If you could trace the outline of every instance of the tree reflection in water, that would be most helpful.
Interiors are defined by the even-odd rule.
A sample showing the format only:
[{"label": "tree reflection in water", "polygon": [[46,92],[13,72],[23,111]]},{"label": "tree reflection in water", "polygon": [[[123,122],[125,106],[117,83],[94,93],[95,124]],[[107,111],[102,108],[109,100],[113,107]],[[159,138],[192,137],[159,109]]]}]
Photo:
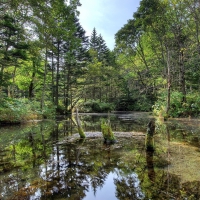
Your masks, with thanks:
[{"label": "tree reflection in water", "polygon": [[140,182],[138,178],[137,174],[133,173],[132,174],[125,176],[124,175],[115,179],[114,178],[114,183],[116,186],[116,197],[120,200],[140,200],[144,198],[144,195],[140,187]]},{"label": "tree reflection in water", "polygon": [[148,172],[148,176],[150,181],[152,181],[153,184],[155,180],[155,172],[154,168],[153,157],[154,151],[146,151],[146,160]]},{"label": "tree reflection in water", "polygon": [[[197,180],[183,182],[178,170],[174,169],[174,173],[170,173],[169,169],[173,167],[170,161],[177,152],[177,143],[173,143],[175,139],[180,143],[189,141],[191,143],[199,134],[187,133],[183,139],[180,124],[177,129],[175,124],[172,129],[169,122],[164,126],[162,126],[162,133],[156,135],[155,140],[156,148],[154,152],[149,152],[145,150],[145,144],[143,139],[131,138],[119,138],[117,143],[111,146],[104,145],[102,139],[92,138],[84,140],[78,140],[62,144],[57,143],[58,140],[63,140],[61,136],[68,135],[69,124],[67,120],[67,127],[64,121],[56,124],[56,126],[52,125],[39,124],[21,130],[18,128],[3,132],[1,128],[0,169],[0,199],[10,200],[25,199],[33,200],[38,199],[44,200],[49,199],[87,200],[88,198],[95,199],[102,190],[107,195],[111,191],[110,186],[112,186],[113,197],[108,200],[118,199],[125,200],[138,199],[147,200],[151,199],[156,200],[166,199],[179,200],[187,199],[194,200],[200,199],[200,182]],[[192,149],[187,155],[196,154],[192,157],[198,165],[199,161],[198,159],[199,151]],[[191,163],[188,163],[188,170],[196,169],[192,172],[198,176],[198,169],[194,168]],[[134,122],[126,129],[133,129]],[[98,118],[95,129],[98,130]],[[116,123],[117,131],[120,125]],[[189,151],[189,147],[184,149]],[[138,123],[137,126],[142,126]],[[178,156],[176,158],[180,160]]]}]

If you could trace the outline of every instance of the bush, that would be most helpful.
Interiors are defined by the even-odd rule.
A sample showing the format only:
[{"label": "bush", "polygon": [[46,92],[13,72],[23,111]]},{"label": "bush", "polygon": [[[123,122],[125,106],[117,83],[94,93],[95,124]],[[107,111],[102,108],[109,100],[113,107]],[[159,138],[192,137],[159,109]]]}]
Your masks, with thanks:
[{"label": "bush", "polygon": [[135,103],[134,107],[134,111],[137,111],[148,112],[152,111],[152,104],[154,103],[153,100],[152,100],[146,96],[145,95],[141,95],[137,100]]},{"label": "bush", "polygon": [[[173,91],[171,94],[171,100],[170,105],[169,116],[174,117],[185,117],[192,116],[196,117],[199,115],[200,111],[200,97],[198,93],[188,93],[186,97],[187,102],[182,102],[183,97],[182,93],[177,91]],[[166,114],[166,110],[165,112],[166,106],[167,93],[165,91],[160,97],[158,101],[154,104],[153,109],[153,113],[158,116],[165,116]]]},{"label": "bush", "polygon": [[40,106],[40,102],[33,101],[29,101],[29,100],[24,98],[22,99],[16,99],[6,98],[0,100],[0,120],[1,122],[12,123],[16,123],[24,121],[39,119],[42,119],[43,117],[44,116],[49,118],[49,117],[53,115],[55,108],[49,103],[47,103],[43,111],[41,111]]}]

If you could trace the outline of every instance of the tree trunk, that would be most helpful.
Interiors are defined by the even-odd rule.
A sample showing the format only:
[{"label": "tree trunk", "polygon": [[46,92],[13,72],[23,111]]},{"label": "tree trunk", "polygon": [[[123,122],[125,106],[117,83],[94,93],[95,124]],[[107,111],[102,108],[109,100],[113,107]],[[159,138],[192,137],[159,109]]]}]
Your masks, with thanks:
[{"label": "tree trunk", "polygon": [[78,112],[78,108],[76,108],[76,120],[78,128],[78,133],[79,131],[80,138],[85,138],[86,136],[82,128],[81,122],[79,118]]},{"label": "tree trunk", "polygon": [[31,79],[31,82],[29,86],[29,99],[32,99],[34,96],[33,92],[34,86],[34,79],[36,74],[35,63],[33,60],[33,71]]},{"label": "tree trunk", "polygon": [[167,117],[170,109],[170,105],[171,91],[171,69],[170,56],[170,52],[167,48],[167,98],[166,113]]},{"label": "tree trunk", "polygon": [[[14,88],[15,86],[14,85],[15,85],[15,74],[16,74],[16,69],[17,69],[16,65],[14,67],[13,75],[12,74],[13,78],[12,78],[13,80],[12,80],[12,85],[10,86],[10,89],[11,89],[11,97],[14,98]],[[16,63],[15,63],[16,64]]]},{"label": "tree trunk", "polygon": [[42,92],[41,103],[41,109],[43,112],[44,106],[44,102],[46,87],[46,82],[47,68],[47,48],[46,46],[45,55],[45,60],[44,71],[43,86]]},{"label": "tree trunk", "polygon": [[56,83],[55,98],[55,104],[58,109],[58,102],[59,88],[59,73],[60,61],[59,63],[60,57],[60,51],[59,53],[60,49],[60,43],[58,40],[57,49],[57,62],[56,77]]},{"label": "tree trunk", "polygon": [[180,68],[180,83],[181,91],[183,95],[182,101],[183,103],[186,102],[186,95],[185,80],[185,73],[184,58],[184,54],[182,49],[180,52],[179,58]]},{"label": "tree trunk", "polygon": [[52,102],[54,102],[55,98],[54,100],[55,93],[54,89],[55,91],[54,84],[54,61],[53,63],[54,55],[52,50],[52,61],[51,59],[52,67],[51,71],[52,69],[51,74],[52,78],[51,76],[52,90]]},{"label": "tree trunk", "polygon": [[68,107],[70,103],[69,98],[70,100],[70,77],[71,69],[71,65],[69,65],[71,64],[67,65],[67,81],[66,85],[65,100],[65,107],[68,112],[70,109],[68,109]]},{"label": "tree trunk", "polygon": [[153,118],[148,124],[147,128],[146,141],[145,140],[146,150],[149,151],[154,151],[154,139],[153,139],[155,131],[155,121]]}]

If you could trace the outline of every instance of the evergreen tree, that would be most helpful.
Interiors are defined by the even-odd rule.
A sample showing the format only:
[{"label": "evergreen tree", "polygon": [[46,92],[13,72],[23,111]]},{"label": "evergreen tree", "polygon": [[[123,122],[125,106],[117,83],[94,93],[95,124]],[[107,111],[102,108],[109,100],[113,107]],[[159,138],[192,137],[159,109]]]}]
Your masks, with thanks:
[{"label": "evergreen tree", "polygon": [[108,60],[109,54],[109,50],[107,46],[106,45],[105,41],[101,35],[101,33],[98,37],[98,57],[99,61],[101,61],[107,63],[109,62],[109,58]]},{"label": "evergreen tree", "polygon": [[88,38],[85,31],[80,24],[78,19],[74,14],[74,20],[75,30],[73,36],[73,40],[67,41],[65,41],[63,46],[65,55],[65,59],[63,68],[64,86],[64,101],[65,109],[68,110],[72,110],[75,105],[79,99],[80,99],[83,91],[78,89],[83,87],[84,86],[80,83],[79,79],[84,77],[85,71],[85,67],[89,58],[88,47],[89,43]]},{"label": "evergreen tree", "polygon": [[98,51],[99,45],[98,36],[95,28],[94,28],[91,35],[89,43],[90,44],[90,48],[96,51]]},{"label": "evergreen tree", "polygon": [[89,41],[91,52],[92,50],[94,54],[95,53],[98,58],[98,59],[100,62],[105,61],[103,62],[108,62],[109,50],[107,46],[106,45],[105,41],[100,33],[100,35],[98,35],[96,29],[94,28],[90,37],[90,41]]}]

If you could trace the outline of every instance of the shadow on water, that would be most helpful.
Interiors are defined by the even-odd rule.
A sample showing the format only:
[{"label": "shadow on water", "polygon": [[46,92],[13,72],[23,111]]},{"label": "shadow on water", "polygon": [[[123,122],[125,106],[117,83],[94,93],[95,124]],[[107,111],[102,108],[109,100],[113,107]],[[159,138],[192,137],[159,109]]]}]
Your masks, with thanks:
[{"label": "shadow on water", "polygon": [[[199,137],[200,129],[198,121],[176,120],[170,120],[166,122],[156,121],[156,132],[154,138],[155,151],[150,151],[146,150],[144,137],[123,137],[117,138],[118,142],[113,145],[105,145],[102,138],[97,138],[75,139],[70,142],[61,142],[78,131],[72,118],[66,118],[55,121],[47,121],[29,124],[22,126],[4,127],[0,128],[0,199],[11,200],[24,199],[66,199],[77,200],[81,199],[88,200],[98,199],[143,200],[152,199],[156,200],[165,199],[200,199],[200,174],[198,173],[200,164]],[[134,132],[142,132],[146,133],[147,125],[151,117],[143,113],[111,113],[109,115],[113,131]],[[87,114],[79,114],[85,131],[100,131],[100,118],[108,118],[108,114],[97,115]]]}]

